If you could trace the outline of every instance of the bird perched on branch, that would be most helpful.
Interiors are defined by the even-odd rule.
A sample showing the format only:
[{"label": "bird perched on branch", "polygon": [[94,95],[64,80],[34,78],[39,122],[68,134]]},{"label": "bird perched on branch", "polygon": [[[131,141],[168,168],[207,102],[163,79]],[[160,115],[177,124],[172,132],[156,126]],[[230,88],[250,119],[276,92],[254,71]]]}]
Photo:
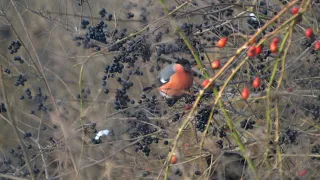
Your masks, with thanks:
[{"label": "bird perched on branch", "polygon": [[181,58],[172,64],[167,66],[160,72],[158,77],[155,83],[150,87],[144,88],[144,91],[148,91],[152,89],[153,88],[157,88],[157,89],[163,97],[167,98],[168,99],[178,99],[182,96],[184,95],[186,89],[190,88],[193,84],[193,74],[191,69],[191,65],[189,61],[185,59]]}]

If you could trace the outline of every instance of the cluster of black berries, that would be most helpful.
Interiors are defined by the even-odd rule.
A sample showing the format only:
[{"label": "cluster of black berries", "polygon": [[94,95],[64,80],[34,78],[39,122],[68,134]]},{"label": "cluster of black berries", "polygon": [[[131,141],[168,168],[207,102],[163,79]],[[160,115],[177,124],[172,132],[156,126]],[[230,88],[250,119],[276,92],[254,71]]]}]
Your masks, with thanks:
[{"label": "cluster of black berries", "polygon": [[[112,32],[109,32],[105,29],[109,26],[103,21],[101,21],[101,22],[94,26],[90,26],[88,27],[88,31],[82,36],[74,36],[72,40],[76,41],[76,46],[80,46],[82,42],[84,49],[94,48],[98,51],[100,51],[101,47],[97,45],[92,41],[90,40],[95,40],[100,42],[104,44],[111,44],[108,48],[109,51],[121,51],[128,52],[126,48],[122,46],[125,44],[125,41],[114,43],[115,42],[120,39],[124,38],[127,34],[127,29],[123,29],[119,31],[118,29],[113,30]],[[139,46],[139,44],[135,44],[135,48],[139,49],[143,49],[144,47],[143,46]],[[121,56],[125,57],[127,56],[120,55],[119,57]],[[143,54],[139,54],[142,55],[143,57]]]},{"label": "cluster of black berries", "polygon": [[86,19],[82,19],[81,23],[81,27],[82,29],[86,29],[89,24],[90,24],[89,20]]},{"label": "cluster of black berries", "polygon": [[225,137],[228,135],[226,133],[228,129],[226,126],[222,126],[218,131],[220,139],[221,138]]},{"label": "cluster of black berries", "polygon": [[171,121],[176,122],[180,119],[180,116],[177,112],[175,115],[174,113],[173,120]]},{"label": "cluster of black berries", "polygon": [[[176,52],[179,52],[183,50],[181,49],[188,48],[185,45],[181,44],[180,48],[178,44],[164,43],[161,44],[157,45],[156,48],[156,54],[157,56],[161,56],[163,54],[167,55],[168,54]],[[162,36],[159,36],[159,33],[156,37],[156,41],[160,41]]]},{"label": "cluster of black berries", "polygon": [[150,122],[150,121],[143,111],[141,111],[132,116],[138,120],[143,122],[131,121],[128,122],[132,125],[131,126],[128,131],[129,134],[131,138],[139,138],[140,136],[146,136],[144,137],[142,138],[141,141],[136,144],[136,146],[137,146],[135,150],[136,152],[141,151],[147,156],[151,155],[150,154],[150,147],[149,147],[153,142],[158,143],[159,141],[160,140],[156,137],[152,137],[151,135],[147,136],[144,135],[146,135],[151,134],[157,131],[157,129],[145,123],[141,123],[144,122]]},{"label": "cluster of black berries", "polygon": [[127,94],[126,93],[126,89],[122,88],[123,89],[116,89],[116,94],[114,103],[114,107],[116,110],[123,109],[127,108],[128,107],[127,103],[131,101],[130,100]]},{"label": "cluster of black berries", "polygon": [[16,41],[12,41],[10,45],[8,47],[9,51],[10,49],[10,54],[12,54],[17,53],[17,52],[20,48],[21,47],[21,43],[17,40]]},{"label": "cluster of black berries", "polygon": [[8,111],[7,110],[4,103],[1,103],[0,106],[0,113],[4,113]]},{"label": "cluster of black berries", "polygon": [[148,108],[148,110],[152,113],[158,114],[160,113],[160,109],[157,106],[159,103],[157,99],[156,95],[152,95],[151,98],[146,96],[146,94],[142,94],[141,97],[142,98],[138,101],[138,105],[139,104],[145,103],[146,104],[146,108]]},{"label": "cluster of black berries", "polygon": [[[13,174],[24,177],[28,176],[30,174],[28,170],[25,169],[27,168],[22,168],[25,166],[26,162],[25,163],[25,158],[22,151],[20,150],[22,149],[20,145],[19,145],[15,148],[17,149],[15,152],[15,149],[10,149],[10,155],[3,157],[1,162],[0,163],[0,173],[7,174],[5,173],[12,174]],[[33,168],[33,172],[36,174],[40,173],[40,170],[34,164]],[[31,133],[27,132],[24,134],[24,138],[28,138],[32,136]],[[26,143],[26,146],[28,150],[32,150],[32,145]],[[31,158],[33,161],[35,157],[36,159],[36,155],[35,154],[31,156]]]},{"label": "cluster of black berries", "polygon": [[[13,173],[15,172],[13,167],[12,169],[12,162],[10,158],[8,157],[3,157],[2,159],[1,157],[0,167],[1,171],[0,169],[0,173],[4,174],[9,173]],[[3,179],[5,178],[0,178]]]},{"label": "cluster of black berries", "polygon": [[[104,28],[107,28],[107,24],[104,23],[104,21],[101,21],[100,23],[96,25],[91,27],[91,25],[88,29],[88,32],[86,33],[86,37],[90,37],[88,38],[93,39],[103,43],[106,43],[106,36],[104,30]],[[84,40],[83,42],[85,44],[86,44]],[[87,40],[89,39],[84,39]]]},{"label": "cluster of black berries", "polygon": [[318,121],[320,116],[320,106],[317,106],[313,104],[306,103],[304,106],[305,110],[305,115],[307,116],[311,115],[312,119],[316,121]]},{"label": "cluster of black berries", "polygon": [[223,140],[219,140],[215,142],[217,143],[217,144],[220,149],[224,148],[223,147]]},{"label": "cluster of black berries", "polygon": [[36,167],[38,166],[34,165],[33,170],[34,174],[36,175],[41,171]]},{"label": "cluster of black berries", "polygon": [[32,133],[28,132],[25,132],[24,134],[24,138],[28,138],[32,136]]},{"label": "cluster of black berries", "polygon": [[207,123],[208,122],[211,110],[210,108],[204,108],[200,110],[197,114],[195,118],[195,121],[196,129],[202,132],[205,130]]},{"label": "cluster of black berries", "polygon": [[254,126],[253,126],[255,123],[255,121],[248,119],[250,120],[244,120],[240,122],[240,127],[246,130],[251,129],[253,129]]},{"label": "cluster of black berries", "polygon": [[115,56],[113,59],[113,63],[110,65],[106,65],[104,71],[104,72],[109,75],[105,78],[111,78],[109,77],[113,78],[115,76],[111,74],[118,73],[120,73],[118,74],[122,73],[123,69],[124,69],[124,65],[120,62],[119,57]]},{"label": "cluster of black berries", "polygon": [[[146,36],[141,36],[134,40],[130,40],[126,42],[119,43],[115,46],[110,46],[109,49],[111,51],[120,51],[118,55],[114,56],[113,61],[110,65],[106,65],[104,69],[105,74],[102,78],[102,85],[106,94],[110,91],[105,87],[107,84],[107,79],[115,77],[115,73],[122,73],[124,68],[124,63],[128,63],[127,64],[126,68],[135,67],[135,63],[139,56],[145,61],[149,61],[151,56],[150,44],[146,43]],[[116,90],[116,95],[115,108],[120,109],[126,107],[128,102],[132,104],[136,103],[132,100],[130,100],[126,93],[129,88],[133,86],[133,83],[129,81],[129,76],[136,75],[143,76],[143,72],[137,67],[134,71],[129,69],[127,80],[121,79],[123,78],[118,77],[117,80],[123,87],[120,89]],[[118,35],[117,39],[118,38],[122,39],[125,35],[126,30],[122,30]]]},{"label": "cluster of black berries", "polygon": [[[186,35],[188,36],[192,34],[193,32],[193,26],[194,28],[193,24],[183,23],[180,27],[180,28],[185,34]],[[199,29],[200,29],[202,25],[198,26],[195,26]]]},{"label": "cluster of black berries", "polygon": [[[320,145],[316,145],[312,147],[311,153],[314,154],[320,155]],[[320,160],[320,157],[312,157],[313,160]]]},{"label": "cluster of black berries", "polygon": [[[49,109],[47,105],[44,105],[45,101],[47,100],[48,96],[42,94],[41,88],[39,88],[41,87],[37,88],[37,92],[35,98],[35,100],[38,105],[38,111],[39,111],[43,110],[41,111],[47,112],[48,108]],[[30,89],[28,87],[25,91],[25,93],[28,98],[28,99],[32,99],[33,97]],[[26,96],[22,95],[20,96],[20,100],[24,100]],[[31,114],[35,114],[35,111],[33,110],[31,110]]]},{"label": "cluster of black berries", "polygon": [[105,8],[102,8],[99,12],[99,15],[102,17],[100,18],[104,18],[107,13]]},{"label": "cluster of black berries", "polygon": [[182,173],[180,169],[178,167],[174,172],[174,174],[181,176],[182,176]]},{"label": "cluster of black berries", "polygon": [[111,21],[113,17],[114,16],[110,13],[109,12],[107,19],[107,20]]},{"label": "cluster of black berries", "polygon": [[42,94],[42,91],[40,87],[38,87],[37,90],[35,98],[36,103],[38,104],[38,109],[36,110],[41,111],[42,109],[42,111],[46,112],[51,109],[47,107],[49,106],[47,105],[45,105],[45,103],[48,98],[48,96]]},{"label": "cluster of black berries", "polygon": [[197,170],[193,173],[195,173],[195,175],[200,176],[201,175],[201,171]]},{"label": "cluster of black berries", "polygon": [[13,60],[16,61],[20,62],[20,64],[23,64],[24,62],[24,60],[19,56],[15,56]]},{"label": "cluster of black berries", "polygon": [[5,70],[4,68],[4,72],[7,74],[10,74],[11,73],[10,69],[6,68]]},{"label": "cluster of black berries", "polygon": [[18,85],[24,86],[26,81],[28,80],[24,77],[26,76],[24,76],[21,74],[20,74],[15,84],[15,86],[20,86]]},{"label": "cluster of black berries", "polygon": [[127,13],[127,18],[129,19],[134,17],[134,14],[130,12]]},{"label": "cluster of black berries", "polygon": [[285,133],[280,136],[279,141],[279,145],[283,144],[294,143],[298,134],[299,133],[295,130],[293,130],[289,128],[285,131]]},{"label": "cluster of black berries", "polygon": [[[84,87],[81,91],[82,96],[85,100],[88,96],[89,95],[91,94],[91,90],[88,88],[84,89]],[[78,94],[77,97],[79,100],[81,98],[80,94]]]},{"label": "cluster of black berries", "polygon": [[116,110],[123,109],[128,107],[128,103],[134,104],[135,103],[133,99],[132,101],[127,94],[127,90],[131,87],[133,86],[133,82],[123,80],[119,77],[118,76],[117,80],[122,86],[122,88],[120,89],[116,89],[116,94],[115,98],[116,98],[114,103],[114,107]]},{"label": "cluster of black berries", "polygon": [[155,41],[158,42],[160,42],[162,38],[162,34],[163,35],[161,31],[160,31],[156,34],[155,39]]},{"label": "cluster of black berries", "polygon": [[268,58],[271,54],[271,51],[269,50],[265,50],[267,51],[262,51],[264,52],[260,55],[258,55],[258,59],[262,62]]},{"label": "cluster of black berries", "polygon": [[260,1],[259,12],[263,14],[264,15],[268,15],[268,11],[266,7],[265,6],[265,2],[261,1]]},{"label": "cluster of black berries", "polygon": [[[185,52],[183,53],[191,54],[190,50],[184,42],[182,38],[177,38],[174,43],[163,43],[156,46],[156,55],[159,56],[162,54],[168,54],[178,52]],[[198,25],[194,25],[185,23],[181,25],[180,29],[188,36],[189,36],[189,40],[193,46],[202,51],[205,46],[205,44],[201,44],[200,41],[193,37],[192,33],[197,29],[201,31],[202,29],[202,24]],[[157,42],[161,40],[162,36],[162,34],[160,31],[156,36],[155,40],[157,41]]]},{"label": "cluster of black berries", "polygon": [[[193,103],[196,99],[196,97],[194,95],[186,95],[184,96],[185,100],[185,103],[188,104],[193,104]],[[199,91],[194,91],[194,93],[192,94],[195,94]]]},{"label": "cluster of black berries", "polygon": [[[118,60],[119,58],[120,62],[125,62],[129,63],[129,67],[134,67],[134,62],[138,59],[138,55],[140,55],[144,61],[149,61],[151,56],[151,51],[150,47],[151,45],[147,42],[148,36],[144,35],[141,35],[135,39],[129,40],[126,44],[124,43],[118,43],[118,47],[109,47],[109,50],[113,51],[118,50],[116,51],[120,50],[122,54],[118,55]],[[120,39],[126,36],[127,29],[123,29],[120,33],[119,32],[115,39]]]},{"label": "cluster of black berries", "polygon": [[[25,91],[26,96],[27,94],[28,99],[32,99],[32,94],[30,89],[28,87]],[[20,98],[22,101],[24,98],[23,94]]]},{"label": "cluster of black berries", "polygon": [[152,113],[156,114],[160,114],[160,108],[158,107],[159,103],[158,99],[157,101],[157,97],[156,95],[152,95],[151,98],[145,98],[144,99],[143,94],[141,98],[144,100],[141,102],[140,100],[138,103],[141,104],[143,102],[146,103],[148,111],[150,111]]}]

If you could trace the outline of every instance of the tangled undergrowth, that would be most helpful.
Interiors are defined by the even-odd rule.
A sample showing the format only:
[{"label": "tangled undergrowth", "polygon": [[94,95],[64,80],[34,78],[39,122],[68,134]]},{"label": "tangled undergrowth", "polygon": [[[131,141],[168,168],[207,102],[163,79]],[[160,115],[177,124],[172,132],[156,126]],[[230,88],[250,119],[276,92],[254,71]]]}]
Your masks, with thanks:
[{"label": "tangled undergrowth", "polygon": [[[320,175],[318,171],[320,155],[319,127],[320,117],[320,73],[319,68],[320,34],[320,0],[266,0],[224,1],[220,0],[160,1],[145,0],[97,1],[80,0],[60,1],[11,1],[0,1],[1,36],[0,109],[1,130],[0,137],[0,179],[187,179],[234,180],[265,179],[318,179]],[[163,68],[180,59],[186,59],[191,62],[194,75],[194,84],[180,99],[166,99],[155,89],[148,89]]]}]

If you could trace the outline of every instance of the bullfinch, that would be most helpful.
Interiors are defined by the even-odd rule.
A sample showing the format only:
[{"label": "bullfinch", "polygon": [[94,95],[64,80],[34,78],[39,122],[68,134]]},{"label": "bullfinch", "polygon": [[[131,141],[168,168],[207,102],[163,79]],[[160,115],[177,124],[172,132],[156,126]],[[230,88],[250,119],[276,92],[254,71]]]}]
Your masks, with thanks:
[{"label": "bullfinch", "polygon": [[[156,81],[152,86],[153,87],[157,88],[157,89],[163,97],[167,98],[168,99],[175,99],[179,98],[184,95],[186,89],[190,88],[193,84],[193,75],[190,62],[187,60],[182,58],[180,59],[179,59],[174,63],[165,67],[159,74],[159,75]],[[151,87],[147,88],[144,89],[150,89]]]}]

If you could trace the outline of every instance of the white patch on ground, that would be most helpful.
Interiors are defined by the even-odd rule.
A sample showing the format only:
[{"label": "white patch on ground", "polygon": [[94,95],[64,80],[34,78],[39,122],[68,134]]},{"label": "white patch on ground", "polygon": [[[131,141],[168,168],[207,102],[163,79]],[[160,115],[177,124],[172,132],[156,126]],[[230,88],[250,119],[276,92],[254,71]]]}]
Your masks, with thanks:
[{"label": "white patch on ground", "polygon": [[250,16],[252,20],[256,21],[257,19],[254,13],[250,13],[249,16]]},{"label": "white patch on ground", "polygon": [[95,140],[99,140],[101,136],[106,135],[104,136],[108,136],[110,133],[110,131],[106,129],[107,130],[102,130],[98,132],[95,138]]}]

